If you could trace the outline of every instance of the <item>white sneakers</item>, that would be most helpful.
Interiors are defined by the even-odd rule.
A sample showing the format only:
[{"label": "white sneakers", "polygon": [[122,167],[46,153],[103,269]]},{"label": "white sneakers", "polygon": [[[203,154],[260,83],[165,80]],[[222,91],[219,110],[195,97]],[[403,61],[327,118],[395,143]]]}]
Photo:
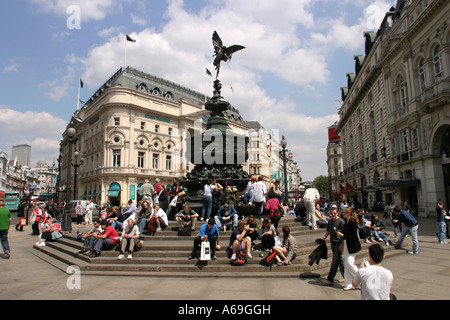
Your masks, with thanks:
[{"label": "white sneakers", "polygon": [[[124,258],[124,254],[120,254],[117,258],[117,260],[120,260]],[[128,254],[127,259],[130,260],[132,259],[132,254],[130,254],[132,253]]]}]

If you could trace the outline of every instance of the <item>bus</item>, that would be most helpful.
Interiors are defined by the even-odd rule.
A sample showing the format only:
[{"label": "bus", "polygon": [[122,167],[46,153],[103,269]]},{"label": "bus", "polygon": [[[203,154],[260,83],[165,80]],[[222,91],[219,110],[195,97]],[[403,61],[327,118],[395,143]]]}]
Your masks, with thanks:
[{"label": "bus", "polygon": [[20,192],[18,191],[5,191],[4,194],[4,207],[8,209],[13,211],[17,211],[20,203]]}]

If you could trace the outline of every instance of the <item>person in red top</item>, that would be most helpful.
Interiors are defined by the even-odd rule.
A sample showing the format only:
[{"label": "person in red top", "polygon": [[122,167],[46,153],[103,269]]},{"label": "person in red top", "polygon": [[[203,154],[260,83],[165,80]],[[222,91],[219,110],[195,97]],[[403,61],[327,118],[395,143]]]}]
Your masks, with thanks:
[{"label": "person in red top", "polygon": [[269,198],[266,203],[265,208],[267,210],[269,210],[270,215],[270,219],[278,235],[277,227],[282,215],[282,208],[280,202],[278,198],[274,196],[272,197],[269,196]]},{"label": "person in red top", "polygon": [[118,233],[113,227],[109,226],[109,223],[105,220],[103,220],[100,225],[102,232],[98,232],[98,233],[93,235],[94,240],[89,257],[95,257],[99,256],[102,249],[112,249],[117,245],[118,241]]}]

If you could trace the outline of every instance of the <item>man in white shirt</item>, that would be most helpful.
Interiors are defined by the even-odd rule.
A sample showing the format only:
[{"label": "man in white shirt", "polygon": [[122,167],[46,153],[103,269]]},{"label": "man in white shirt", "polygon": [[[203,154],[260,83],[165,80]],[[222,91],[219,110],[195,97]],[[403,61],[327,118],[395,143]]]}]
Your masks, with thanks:
[{"label": "man in white shirt", "polygon": [[353,287],[361,286],[361,300],[390,300],[391,298],[390,292],[392,287],[393,277],[392,272],[380,265],[384,257],[384,248],[378,244],[374,244],[369,247],[369,265],[366,265],[367,261],[362,263],[361,267],[357,272],[352,283]]},{"label": "man in white shirt", "polygon": [[257,218],[262,221],[262,215],[265,199],[266,201],[265,194],[267,193],[267,189],[264,183],[264,179],[263,175],[258,177],[258,182],[254,183],[253,186],[253,202],[255,203]]},{"label": "man in white shirt", "polygon": [[168,225],[168,218],[166,214],[162,208],[161,210],[159,203],[156,203],[153,211],[152,215],[155,219],[157,226],[157,231],[161,231],[167,227]]},{"label": "man in white shirt", "polygon": [[315,213],[315,205],[318,200],[320,200],[320,195],[318,191],[313,184],[310,188],[306,189],[306,190],[303,197],[307,213],[307,225],[312,229],[316,230],[317,228],[316,218]]}]

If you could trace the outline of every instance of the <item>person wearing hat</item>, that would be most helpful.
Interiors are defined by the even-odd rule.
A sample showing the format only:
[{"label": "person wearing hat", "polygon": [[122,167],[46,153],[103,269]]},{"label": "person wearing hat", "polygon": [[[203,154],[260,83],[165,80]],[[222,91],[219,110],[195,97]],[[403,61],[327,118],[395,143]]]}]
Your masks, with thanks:
[{"label": "person wearing hat", "polygon": [[264,203],[266,199],[265,196],[267,192],[267,189],[265,184],[264,183],[264,178],[263,176],[259,176],[257,182],[253,184],[253,202],[255,203],[256,209],[257,218],[262,221],[262,214],[264,206]]},{"label": "person wearing hat", "polygon": [[252,177],[250,181],[248,183],[246,189],[245,196],[248,197],[249,201],[248,204],[251,205],[252,205],[253,199],[254,195],[253,197],[254,190],[253,186],[256,181],[256,178]]}]

